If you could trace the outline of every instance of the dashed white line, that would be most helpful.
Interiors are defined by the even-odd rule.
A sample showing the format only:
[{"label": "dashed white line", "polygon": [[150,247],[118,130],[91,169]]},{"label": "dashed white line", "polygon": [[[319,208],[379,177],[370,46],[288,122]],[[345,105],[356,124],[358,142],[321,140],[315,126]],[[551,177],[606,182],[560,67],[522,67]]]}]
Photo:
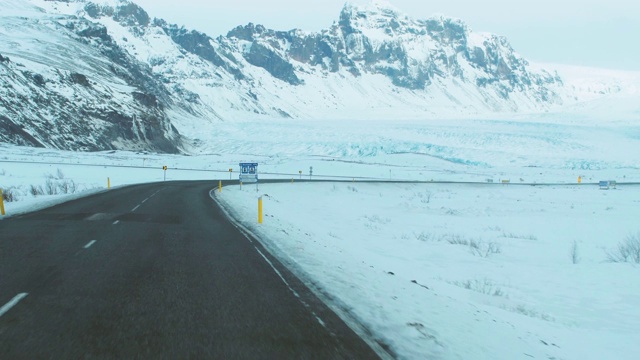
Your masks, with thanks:
[{"label": "dashed white line", "polygon": [[161,191],[164,189],[160,189],[150,196],[142,201],[141,203],[132,209],[132,212],[134,212],[142,206],[142,205],[153,197]]},{"label": "dashed white line", "polygon": [[96,240],[92,240],[83,247],[86,249],[87,249],[93,245],[97,242]]},{"label": "dashed white line", "polygon": [[21,293],[17,295],[14,298],[6,304],[0,308],[0,316],[4,315],[7,312],[13,307],[20,301],[25,298],[28,294],[29,293]]}]

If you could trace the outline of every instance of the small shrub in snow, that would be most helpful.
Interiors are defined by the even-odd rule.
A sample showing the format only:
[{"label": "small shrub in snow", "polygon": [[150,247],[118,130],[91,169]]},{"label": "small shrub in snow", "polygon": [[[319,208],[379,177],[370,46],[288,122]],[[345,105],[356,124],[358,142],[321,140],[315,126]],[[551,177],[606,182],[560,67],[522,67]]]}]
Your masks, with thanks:
[{"label": "small shrub in snow", "polygon": [[63,181],[59,182],[58,186],[60,190],[61,193],[66,194],[72,194],[76,192],[77,190],[77,186],[73,180],[68,179]]},{"label": "small shrub in snow", "polygon": [[18,201],[18,196],[16,191],[15,188],[5,188],[7,189],[2,189],[2,197],[5,202],[11,202]]},{"label": "small shrub in snow", "polygon": [[429,233],[427,233],[423,231],[424,232],[418,233],[414,233],[414,236],[416,240],[426,242],[433,240],[434,237],[433,234]]},{"label": "small shrub in snow", "polygon": [[492,242],[486,243],[482,241],[471,240],[469,244],[470,251],[475,255],[482,257],[487,258],[494,254],[498,254],[501,253],[501,248],[498,243]]},{"label": "small shrub in snow", "polygon": [[58,193],[58,185],[56,181],[51,177],[46,179],[44,190],[46,195],[57,195]]},{"label": "small shrub in snow", "polygon": [[424,204],[429,204],[431,200],[432,196],[432,193],[428,191],[427,191],[423,193],[422,192],[414,194],[420,199],[420,202]]},{"label": "small shrub in snow", "polygon": [[379,224],[385,225],[391,222],[392,221],[388,218],[381,218],[381,217],[377,215],[372,215],[374,216],[365,216],[365,220],[366,218],[369,222]]},{"label": "small shrub in snow", "polygon": [[570,254],[571,258],[573,264],[577,264],[580,262],[581,258],[579,252],[577,241],[574,240],[570,250]]},{"label": "small shrub in snow", "polygon": [[485,278],[486,279],[480,280],[475,279],[461,282],[453,282],[454,285],[461,287],[465,289],[492,296],[507,296],[504,292],[490,280]]},{"label": "small shrub in snow", "polygon": [[502,237],[507,238],[517,239],[530,240],[535,241],[539,239],[534,235],[520,235],[512,233],[509,233],[503,232]]},{"label": "small shrub in snow", "polygon": [[474,250],[476,255],[481,256],[485,258],[487,258],[492,255],[501,253],[501,247],[499,243],[493,242],[485,243],[481,242],[476,250],[475,248]]},{"label": "small shrub in snow", "polygon": [[444,209],[446,215],[456,216],[461,214],[460,213],[460,212],[454,209],[448,208],[443,208],[443,211]]},{"label": "small shrub in snow", "polygon": [[37,196],[44,195],[44,191],[41,185],[30,185],[30,187],[29,192],[30,192],[32,196],[36,197]]},{"label": "small shrub in snow", "polygon": [[459,245],[468,246],[472,254],[482,257],[487,258],[494,254],[497,254],[501,253],[501,247],[498,243],[494,242],[485,243],[484,241],[480,240],[472,239],[468,239],[456,234],[447,234],[442,237],[442,239],[450,244],[455,245]]},{"label": "small shrub in snow", "polygon": [[442,236],[441,240],[444,241],[448,242],[449,244],[458,245],[462,245],[469,246],[470,244],[469,240],[459,235],[455,234],[446,234]]},{"label": "small shrub in snow", "polygon": [[56,178],[61,180],[65,178],[65,176],[62,171],[59,168],[57,169]]},{"label": "small shrub in snow", "polygon": [[347,185],[347,189],[353,192],[358,193],[358,189],[356,187],[348,186]]},{"label": "small shrub in snow", "polygon": [[532,318],[537,318],[546,321],[550,322],[555,321],[555,319],[547,314],[541,313],[535,310],[531,309],[528,308],[523,305],[519,305],[512,309],[512,311],[513,311]]},{"label": "small shrub in snow", "polygon": [[0,176],[4,176],[6,175],[6,171],[5,169],[1,169],[0,172]]},{"label": "small shrub in snow", "polygon": [[628,236],[625,240],[619,243],[617,248],[613,251],[607,253],[608,259],[611,262],[628,262],[633,263],[640,264],[640,233]]}]

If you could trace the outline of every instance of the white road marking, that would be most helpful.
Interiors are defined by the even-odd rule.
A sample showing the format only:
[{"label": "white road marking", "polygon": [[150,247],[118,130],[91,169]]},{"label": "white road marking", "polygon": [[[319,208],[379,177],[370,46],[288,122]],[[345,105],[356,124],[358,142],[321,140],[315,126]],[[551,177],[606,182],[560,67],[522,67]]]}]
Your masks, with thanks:
[{"label": "white road marking", "polygon": [[103,213],[97,213],[85,218],[85,220],[90,221],[99,221],[105,219],[109,217],[109,214]]},{"label": "white road marking", "polygon": [[85,249],[87,249],[93,245],[98,241],[95,240],[93,240],[91,241],[84,246]]},{"label": "white road marking", "polygon": [[112,224],[114,225],[116,225],[121,221],[117,220]]},{"label": "white road marking", "polygon": [[[325,323],[311,308],[309,304],[304,301],[298,293],[287,281],[282,274],[257,246],[254,245],[255,250],[260,254],[267,263],[274,271],[297,299],[301,302],[303,306],[311,311],[311,313],[316,319],[321,326],[328,329]],[[219,205],[219,207],[234,227],[239,230],[252,245],[253,243],[249,234],[251,232],[241,224],[234,220],[234,219],[229,213],[226,208],[219,203],[214,196],[215,192],[215,189],[212,189],[209,193],[210,198]]]},{"label": "white road marking", "polygon": [[6,304],[0,308],[0,316],[4,315],[7,312],[13,307],[20,301],[28,295],[28,293],[23,293],[16,295],[13,299]]},{"label": "white road marking", "polygon": [[142,205],[153,197],[161,191],[164,189],[160,189],[150,196],[142,201],[141,203],[132,209],[132,212],[134,212],[142,206]]},{"label": "white road marking", "polygon": [[303,306],[311,311],[311,313],[322,327],[326,328],[326,324],[311,308],[292,287],[277,268],[275,266],[258,248],[254,246],[255,249],[264,259],[271,267],[289,289],[296,298],[301,302]]}]

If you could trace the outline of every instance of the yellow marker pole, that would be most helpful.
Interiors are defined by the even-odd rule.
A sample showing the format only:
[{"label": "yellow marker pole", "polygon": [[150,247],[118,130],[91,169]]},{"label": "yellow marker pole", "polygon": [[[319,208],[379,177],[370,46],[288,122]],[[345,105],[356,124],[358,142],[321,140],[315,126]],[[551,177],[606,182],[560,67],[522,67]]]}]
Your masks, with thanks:
[{"label": "yellow marker pole", "polygon": [[218,187],[218,191],[221,192],[222,190],[222,183],[220,179]]},{"label": "yellow marker pole", "polygon": [[261,196],[258,200],[258,223],[261,224],[263,223],[263,200]]},{"label": "yellow marker pole", "polygon": [[6,215],[5,210],[4,204],[3,195],[2,189],[0,189],[0,213],[3,217],[4,216]]},{"label": "yellow marker pole", "polygon": [[582,178],[580,175],[578,178],[578,184],[581,184],[582,180]]},{"label": "yellow marker pole", "polygon": [[107,188],[110,189],[110,179],[108,176]]}]

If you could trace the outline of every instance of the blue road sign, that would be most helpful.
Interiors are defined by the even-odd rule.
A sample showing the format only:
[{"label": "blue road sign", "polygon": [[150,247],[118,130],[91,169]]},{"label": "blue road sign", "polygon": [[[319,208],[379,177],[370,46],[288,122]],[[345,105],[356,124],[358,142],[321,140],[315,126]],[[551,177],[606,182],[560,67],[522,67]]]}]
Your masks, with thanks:
[{"label": "blue road sign", "polygon": [[254,183],[258,182],[258,163],[240,163],[240,171],[239,180],[244,183]]}]

